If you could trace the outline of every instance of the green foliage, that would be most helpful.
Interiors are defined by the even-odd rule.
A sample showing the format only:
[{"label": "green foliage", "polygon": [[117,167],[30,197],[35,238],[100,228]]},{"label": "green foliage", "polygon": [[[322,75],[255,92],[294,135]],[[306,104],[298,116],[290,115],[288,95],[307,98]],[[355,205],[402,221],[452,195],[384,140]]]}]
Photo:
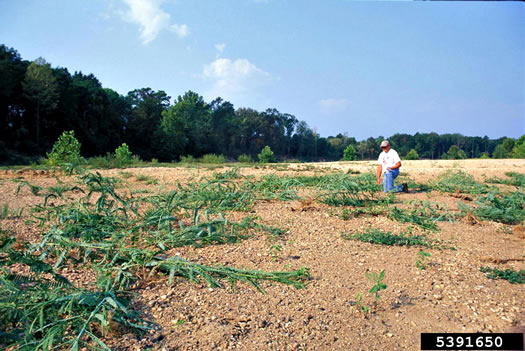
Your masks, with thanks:
[{"label": "green foliage", "polygon": [[428,252],[423,251],[419,251],[418,255],[418,259],[416,261],[416,267],[421,270],[425,270],[426,268],[425,260],[426,258],[431,256],[432,255]]},{"label": "green foliage", "polygon": [[252,197],[259,199],[269,200],[276,199],[283,201],[298,199],[297,188],[301,185],[294,178],[286,177],[280,177],[273,174],[269,174],[256,179],[252,177],[247,178],[245,182],[242,185],[242,191],[251,194]]},{"label": "green foliage", "polygon": [[[41,220],[43,230],[40,243],[15,249],[13,237],[0,236],[0,305],[2,309],[0,320],[2,343],[17,349],[41,349],[64,348],[77,350],[83,347],[108,349],[101,339],[112,325],[119,325],[127,331],[141,332],[149,329],[148,323],[141,320],[129,304],[131,285],[153,274],[165,275],[170,285],[177,276],[194,282],[203,281],[211,287],[223,287],[222,281],[228,281],[232,287],[239,281],[247,283],[264,292],[260,282],[264,280],[288,284],[302,289],[310,275],[306,268],[285,272],[267,272],[220,266],[207,266],[185,260],[181,257],[168,255],[171,249],[186,245],[201,246],[240,241],[252,235],[255,230],[279,236],[282,230],[257,223],[254,217],[247,217],[241,222],[231,222],[219,214],[211,215],[221,208],[233,208],[234,201],[242,201],[233,183],[217,181],[193,183],[176,191],[143,196],[138,199],[121,197],[115,189],[118,179],[105,177],[98,173],[84,173],[79,179],[80,189],[62,184],[46,191],[46,201],[33,209],[34,218]],[[97,278],[97,284],[88,290],[75,287],[54,270],[66,265],[91,271]],[[13,266],[27,266],[32,275],[14,275],[8,270]],[[50,205],[47,200],[49,194],[63,199],[65,204],[58,206]],[[66,191],[74,191],[78,194],[74,200],[64,196]],[[198,210],[206,207],[208,211]]]},{"label": "green foliage", "polygon": [[474,195],[484,194],[492,190],[485,184],[480,183],[474,180],[472,176],[460,170],[456,171],[451,170],[439,175],[436,181],[430,182],[427,186],[432,190],[436,190],[440,192],[459,193],[466,193]]},{"label": "green foliage", "polygon": [[493,183],[500,184],[513,185],[518,187],[525,188],[525,174],[521,173],[511,172],[506,172],[505,175],[511,179],[503,179],[495,177],[493,178],[487,179],[488,184],[489,183]]},{"label": "green foliage", "polygon": [[508,280],[512,284],[525,284],[525,270],[516,271],[510,270],[512,269],[507,269],[503,271],[496,268],[484,267],[480,267],[480,271],[486,274],[488,279],[501,279]]},{"label": "green foliage", "polygon": [[238,158],[238,162],[243,163],[253,163],[253,160],[251,156],[246,154],[240,154]]},{"label": "green foliage", "polygon": [[363,216],[370,217],[375,217],[384,214],[385,210],[384,206],[371,206],[369,207],[361,207],[350,210],[346,208],[342,210],[341,214],[341,218],[345,220],[350,220],[350,219],[359,217]]},{"label": "green foliage", "polygon": [[240,169],[237,167],[233,167],[222,173],[214,173],[213,176],[215,180],[227,180],[236,179],[240,178]]},{"label": "green foliage", "polygon": [[205,154],[201,159],[200,162],[206,164],[221,164],[225,163],[225,159],[224,155],[209,154]]},{"label": "green foliage", "polygon": [[509,138],[505,138],[502,143],[496,146],[493,153],[493,157],[497,159],[507,158],[511,158],[512,156],[512,152],[515,145],[515,143],[514,139]]},{"label": "green foliage", "polygon": [[384,278],[385,274],[385,270],[383,270],[379,273],[366,272],[365,275],[370,281],[374,283],[374,285],[369,291],[370,294],[374,294],[376,302],[380,299],[379,291],[387,289],[387,285],[382,282]]},{"label": "green foliage", "polygon": [[262,150],[258,155],[259,162],[262,163],[272,163],[276,161],[273,151],[271,150],[269,146],[265,146]]},{"label": "green foliage", "polygon": [[452,145],[449,149],[447,153],[447,159],[455,160],[456,159],[465,159],[468,157],[467,156],[463,150],[456,145]]},{"label": "green foliage", "polygon": [[343,160],[346,161],[352,161],[356,159],[356,151],[354,147],[350,144],[345,148],[345,149],[343,153]]},{"label": "green foliage", "polygon": [[408,160],[417,160],[419,159],[419,155],[415,149],[412,149],[406,154],[405,159]]},{"label": "green foliage", "polygon": [[64,131],[62,134],[54,144],[51,152],[47,154],[48,161],[47,161],[50,166],[58,166],[66,164],[80,165],[83,161],[80,152],[81,145],[75,137],[74,131]]},{"label": "green foliage", "polygon": [[516,142],[511,152],[511,156],[514,158],[525,158],[525,135],[522,135]]},{"label": "green foliage", "polygon": [[131,150],[130,152],[128,145],[124,142],[122,145],[118,147],[115,151],[115,160],[118,166],[128,165],[132,163],[133,162]]},{"label": "green foliage", "polygon": [[180,162],[186,164],[193,164],[198,162],[199,161],[192,156],[193,155],[190,155],[186,156],[181,156],[180,158]]},{"label": "green foliage", "polygon": [[483,152],[480,157],[480,159],[490,159],[489,154],[487,152]]},{"label": "green foliage", "polygon": [[108,153],[106,156],[102,156],[92,157],[87,160],[88,165],[96,169],[106,169],[114,167],[115,162],[114,161],[113,155],[112,155]]},{"label": "green foliage", "polygon": [[457,203],[464,216],[465,214],[471,213],[480,218],[506,224],[519,224],[525,220],[525,195],[521,192],[517,191],[509,195],[494,193],[489,193],[484,196],[479,198],[476,202],[477,207],[473,209],[467,205],[462,203]]},{"label": "green foliage", "polygon": [[375,244],[391,246],[419,246],[432,248],[436,247],[436,241],[428,239],[425,235],[408,235],[404,234],[400,235],[392,234],[392,232],[385,232],[377,229],[369,228],[365,231],[349,235],[342,234],[342,238],[349,240],[356,240]]},{"label": "green foliage", "polygon": [[[375,177],[371,174],[367,174],[355,176],[350,176],[342,174],[335,174],[328,177],[318,185],[319,193],[318,197],[321,202],[333,206],[366,206],[372,204],[376,204],[380,201],[379,192],[382,188],[376,182]],[[387,201],[392,198],[386,198]]]},{"label": "green foliage", "polygon": [[410,223],[415,224],[424,229],[435,231],[439,230],[435,222],[432,218],[426,217],[426,213],[424,209],[419,209],[417,208],[411,211],[394,207],[389,210],[388,217],[390,219],[405,223]]}]

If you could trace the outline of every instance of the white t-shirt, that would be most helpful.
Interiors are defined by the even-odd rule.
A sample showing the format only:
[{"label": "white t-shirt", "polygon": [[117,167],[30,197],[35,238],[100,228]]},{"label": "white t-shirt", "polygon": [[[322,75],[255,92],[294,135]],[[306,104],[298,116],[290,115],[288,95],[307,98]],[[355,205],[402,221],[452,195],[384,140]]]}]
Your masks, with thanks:
[{"label": "white t-shirt", "polygon": [[392,167],[396,164],[401,161],[399,156],[397,152],[395,150],[391,149],[387,152],[382,151],[378,159],[378,164],[382,165],[382,171],[383,173],[387,171],[387,167]]}]

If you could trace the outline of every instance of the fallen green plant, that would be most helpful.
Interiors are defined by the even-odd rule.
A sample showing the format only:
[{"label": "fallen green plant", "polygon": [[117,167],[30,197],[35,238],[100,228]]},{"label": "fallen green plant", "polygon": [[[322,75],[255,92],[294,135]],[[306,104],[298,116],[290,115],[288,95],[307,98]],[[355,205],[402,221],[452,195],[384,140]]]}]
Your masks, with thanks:
[{"label": "fallen green plant", "polygon": [[228,179],[228,180],[241,178],[240,177],[240,171],[239,167],[233,167],[224,172],[221,173],[217,172],[213,173],[213,176],[215,180],[221,180]]},{"label": "fallen green plant", "polygon": [[[56,206],[45,202],[35,208],[35,217],[41,220],[43,231],[40,242],[15,249],[13,237],[3,239],[0,256],[0,283],[6,289],[0,289],[0,305],[9,311],[0,317],[2,331],[0,344],[21,349],[39,349],[66,348],[77,350],[81,347],[108,349],[101,338],[113,322],[135,332],[148,329],[148,323],[141,320],[137,312],[129,309],[130,287],[139,288],[144,280],[156,274],[166,275],[168,284],[172,284],[176,276],[196,282],[203,280],[211,287],[222,287],[222,280],[228,281],[233,288],[236,282],[245,282],[264,292],[260,283],[264,280],[288,284],[298,288],[303,288],[310,274],[306,268],[285,272],[266,272],[221,266],[207,266],[185,260],[181,257],[168,255],[167,250],[186,245],[202,246],[242,240],[257,231],[263,231],[272,237],[283,234],[281,229],[257,223],[254,216],[239,222],[230,222],[215,211],[226,198],[221,190],[215,202],[203,199],[185,189],[135,198],[124,197],[114,188],[120,180],[103,176],[99,173],[83,173],[79,180],[79,196],[76,200],[63,197],[65,191],[55,189],[55,195],[64,198],[64,204]],[[55,271],[64,266],[80,266],[85,270],[92,270],[96,278],[96,289],[85,290],[72,285]],[[21,277],[9,269],[26,265],[34,273],[30,276]],[[210,191],[194,184],[193,190]],[[214,206],[208,212],[200,208]],[[217,186],[213,181],[204,186]],[[233,186],[230,193],[237,193]]]},{"label": "fallen green plant", "polygon": [[470,213],[479,218],[506,224],[519,224],[525,220],[525,194],[518,191],[511,194],[506,194],[490,193],[478,199],[475,203],[477,207],[473,208],[463,203],[458,202],[458,206],[464,216]]},{"label": "fallen green plant", "polygon": [[436,202],[432,201],[424,200],[419,200],[410,202],[415,208],[415,212],[420,216],[428,219],[434,222],[443,221],[447,221],[451,223],[456,220],[457,214],[451,212],[446,204],[440,204]]},{"label": "fallen green plant", "polygon": [[341,218],[345,220],[349,220],[353,218],[356,218],[364,216],[367,217],[376,217],[381,215],[385,213],[386,208],[382,206],[373,206],[369,207],[359,207],[354,209],[350,209],[344,208],[341,212]]},{"label": "fallen green plant", "polygon": [[11,210],[10,211],[9,206],[6,202],[1,208],[0,213],[0,219],[18,219],[22,217],[24,210],[24,208],[15,209]]},{"label": "fallen green plant", "polygon": [[[89,291],[75,287],[64,277],[56,273],[50,265],[27,251],[14,250],[15,238],[3,235],[0,242],[0,304],[2,311],[0,318],[0,346],[13,347],[22,350],[47,350],[58,348],[76,350],[85,345],[96,345],[107,348],[100,339],[110,327],[110,322],[138,332],[148,330],[149,326],[139,318],[135,311],[128,309],[130,294],[118,291]],[[13,266],[27,266],[31,272],[23,275],[11,271]]]},{"label": "fallen green plant", "polygon": [[178,184],[177,197],[183,208],[197,209],[205,208],[211,211],[224,211],[228,210],[241,211],[249,211],[253,206],[256,199],[255,194],[251,186],[239,185],[230,180],[208,180],[204,179],[198,183],[192,183],[185,185]]},{"label": "fallen green plant", "polygon": [[406,223],[411,223],[416,225],[424,229],[434,231],[438,231],[439,229],[433,219],[426,217],[427,213],[424,208],[415,209],[411,211],[402,209],[395,207],[389,209],[388,218],[399,222]]},{"label": "fallen green plant", "polygon": [[391,246],[418,246],[432,248],[437,248],[440,244],[435,240],[433,240],[424,235],[407,235],[404,233],[400,235],[394,234],[391,232],[386,232],[372,228],[368,228],[366,231],[348,235],[342,234],[342,238],[349,240],[356,240],[368,243]]},{"label": "fallen green plant", "polygon": [[508,177],[507,179],[494,177],[486,180],[487,183],[500,184],[512,185],[518,187],[525,188],[525,174],[521,173],[511,172],[507,172],[504,174]]},{"label": "fallen green plant", "polygon": [[471,175],[459,170],[453,171],[451,170],[439,175],[436,181],[431,182],[427,185],[431,190],[435,190],[444,193],[444,192],[451,193],[466,193],[474,195],[484,194],[490,191],[490,187],[485,184],[477,182]]},{"label": "fallen green plant", "polygon": [[280,177],[274,174],[264,175],[258,179],[250,178],[243,185],[243,189],[245,189],[256,194],[257,198],[261,199],[270,200],[275,199],[283,201],[295,200],[299,198],[297,194],[297,188],[301,185],[295,178],[285,177]]},{"label": "fallen green plant", "polygon": [[318,197],[320,201],[328,205],[335,206],[368,206],[375,203],[376,204],[383,202],[391,202],[394,197],[388,197],[381,199],[379,195],[380,186],[376,184],[376,178],[371,174],[367,174],[355,176],[350,176],[341,174],[326,176],[326,180],[317,186],[319,194]]},{"label": "fallen green plant", "polygon": [[503,279],[508,281],[512,284],[525,284],[525,270],[516,271],[509,269],[504,270],[500,270],[496,268],[484,267],[480,267],[480,271],[486,274],[488,279]]}]

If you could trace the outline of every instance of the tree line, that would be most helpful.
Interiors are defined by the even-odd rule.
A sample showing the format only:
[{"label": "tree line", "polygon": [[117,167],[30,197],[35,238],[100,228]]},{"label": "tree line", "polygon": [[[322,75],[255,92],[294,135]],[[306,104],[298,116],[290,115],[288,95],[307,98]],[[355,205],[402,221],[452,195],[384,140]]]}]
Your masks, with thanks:
[{"label": "tree line", "polygon": [[[345,134],[322,137],[304,121],[299,120],[293,115],[269,108],[262,112],[251,108],[234,108],[233,104],[220,98],[207,102],[196,92],[188,91],[172,101],[165,91],[148,88],[135,89],[124,96],[109,88],[103,88],[101,82],[92,74],[86,75],[81,72],[70,73],[67,68],[53,67],[41,57],[32,62],[23,59],[15,49],[0,44],[0,164],[26,163],[46,154],[63,131],[73,130],[82,146],[82,155],[89,157],[112,153],[121,143],[126,143],[132,152],[144,160],[177,161],[183,156],[199,157],[209,153],[220,154],[235,160],[242,153],[255,157],[265,146],[269,146],[278,159],[321,160],[339,160],[344,157],[361,160],[377,158],[383,136],[359,141]],[[416,133],[415,135],[403,134],[392,135],[388,139],[401,156],[434,159],[445,158],[510,157],[520,155],[515,151],[525,148],[525,139],[470,137],[457,134]]]}]

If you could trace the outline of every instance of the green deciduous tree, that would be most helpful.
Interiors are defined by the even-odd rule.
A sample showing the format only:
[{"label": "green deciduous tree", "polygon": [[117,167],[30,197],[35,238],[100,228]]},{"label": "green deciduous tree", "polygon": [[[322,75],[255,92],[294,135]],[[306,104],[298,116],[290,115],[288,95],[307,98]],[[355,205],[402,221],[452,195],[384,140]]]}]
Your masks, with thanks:
[{"label": "green deciduous tree", "polygon": [[64,131],[62,134],[54,144],[51,152],[47,154],[48,159],[47,161],[49,165],[53,166],[62,165],[68,163],[75,165],[77,165],[83,162],[83,159],[80,153],[81,144],[79,142],[75,137],[74,131]]},{"label": "green deciduous tree", "polygon": [[512,150],[511,155],[514,158],[525,158],[525,135],[522,135],[516,142]]},{"label": "green deciduous tree", "polygon": [[505,138],[501,144],[497,145],[495,149],[494,150],[493,157],[498,159],[505,158],[510,158],[514,147],[515,143],[514,139],[509,138]]},{"label": "green deciduous tree", "polygon": [[348,145],[344,151],[343,160],[348,161],[352,161],[356,159],[356,152],[355,148],[351,145]]},{"label": "green deciduous tree", "polygon": [[447,153],[447,159],[466,159],[467,157],[465,152],[456,145],[452,145],[449,149]]},{"label": "green deciduous tree", "polygon": [[406,154],[405,159],[408,160],[417,160],[419,159],[419,155],[415,149],[412,149]]},{"label": "green deciduous tree", "polygon": [[261,163],[271,163],[275,162],[275,157],[273,152],[269,146],[265,146],[262,150],[260,154],[258,156],[260,164]]}]

